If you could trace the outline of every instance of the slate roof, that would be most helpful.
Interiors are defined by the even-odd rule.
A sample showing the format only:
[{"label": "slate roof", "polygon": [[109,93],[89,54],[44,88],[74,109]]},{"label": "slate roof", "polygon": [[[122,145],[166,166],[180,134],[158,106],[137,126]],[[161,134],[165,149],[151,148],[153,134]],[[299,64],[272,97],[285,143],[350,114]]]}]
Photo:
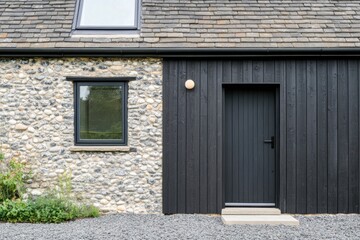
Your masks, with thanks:
[{"label": "slate roof", "polygon": [[76,4],[76,0],[0,0],[0,47],[8,47],[27,48],[31,47],[46,48],[83,47],[127,47],[131,48],[142,47],[166,48],[171,47],[206,48],[235,48],[259,47],[266,48],[295,47],[301,48],[308,47],[360,47],[360,0],[224,0],[143,0],[141,27],[139,34],[132,35],[98,36],[80,36],[72,34],[72,26]]}]

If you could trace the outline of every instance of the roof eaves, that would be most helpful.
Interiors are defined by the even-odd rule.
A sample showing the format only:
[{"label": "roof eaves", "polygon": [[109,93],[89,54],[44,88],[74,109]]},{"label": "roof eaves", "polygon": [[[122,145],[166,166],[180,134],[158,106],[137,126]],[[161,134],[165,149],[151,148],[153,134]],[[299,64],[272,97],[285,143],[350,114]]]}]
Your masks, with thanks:
[{"label": "roof eaves", "polygon": [[295,57],[298,56],[360,56],[360,48],[0,48],[0,56],[5,57],[254,57],[289,56]]}]

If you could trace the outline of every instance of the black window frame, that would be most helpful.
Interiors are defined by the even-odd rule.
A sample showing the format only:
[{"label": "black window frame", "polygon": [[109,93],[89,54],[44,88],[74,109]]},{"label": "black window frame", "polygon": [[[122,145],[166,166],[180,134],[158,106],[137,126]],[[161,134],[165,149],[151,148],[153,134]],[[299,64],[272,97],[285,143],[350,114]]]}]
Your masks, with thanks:
[{"label": "black window frame", "polygon": [[81,26],[80,23],[83,8],[84,0],[78,0],[78,4],[75,19],[75,28],[76,30],[87,31],[101,31],[99,32],[106,31],[131,31],[138,30],[140,27],[141,4],[141,0],[135,0],[135,6],[134,25],[132,26],[117,26],[119,27],[113,26]]},{"label": "black window frame", "polygon": [[[74,92],[74,144],[77,146],[127,146],[128,142],[128,86],[128,82],[137,79],[134,77],[98,77],[67,77],[66,80],[73,82]],[[122,86],[123,89],[122,94],[123,100],[122,105],[123,109],[122,113],[123,119],[123,139],[119,140],[80,140],[80,120],[79,102],[80,92],[80,86],[87,86],[91,85],[95,86],[108,85],[115,85]]]}]

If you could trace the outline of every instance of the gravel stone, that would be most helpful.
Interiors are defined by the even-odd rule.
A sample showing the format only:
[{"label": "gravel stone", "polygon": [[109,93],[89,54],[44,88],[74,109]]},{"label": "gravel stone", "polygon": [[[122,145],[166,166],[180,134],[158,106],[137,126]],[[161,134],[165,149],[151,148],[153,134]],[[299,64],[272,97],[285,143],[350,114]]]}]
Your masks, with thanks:
[{"label": "gravel stone", "polygon": [[0,239],[35,239],[39,240],[46,239],[142,239],[360,239],[360,215],[356,214],[321,215],[307,216],[298,215],[294,216],[300,221],[300,227],[288,226],[257,226],[241,225],[227,226],[223,225],[219,216],[197,215],[172,215],[168,216],[156,215],[118,214],[104,216],[94,219],[83,219],[61,224],[18,224],[0,223]]}]

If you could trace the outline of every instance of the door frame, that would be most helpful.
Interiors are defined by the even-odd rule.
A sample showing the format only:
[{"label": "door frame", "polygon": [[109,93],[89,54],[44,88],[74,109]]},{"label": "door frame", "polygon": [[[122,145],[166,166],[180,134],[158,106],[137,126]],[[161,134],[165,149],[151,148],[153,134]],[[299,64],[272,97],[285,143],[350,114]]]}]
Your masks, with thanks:
[{"label": "door frame", "polygon": [[280,134],[280,83],[275,82],[273,83],[224,83],[223,81],[222,86],[223,93],[222,96],[222,150],[223,148],[222,157],[222,200],[223,198],[222,204],[222,208],[225,208],[225,191],[226,187],[225,172],[225,166],[226,162],[225,155],[225,137],[226,139],[225,132],[225,99],[226,89],[230,88],[249,89],[257,89],[262,88],[271,89],[275,94],[275,155],[275,207],[280,209],[280,151],[281,147]]}]

